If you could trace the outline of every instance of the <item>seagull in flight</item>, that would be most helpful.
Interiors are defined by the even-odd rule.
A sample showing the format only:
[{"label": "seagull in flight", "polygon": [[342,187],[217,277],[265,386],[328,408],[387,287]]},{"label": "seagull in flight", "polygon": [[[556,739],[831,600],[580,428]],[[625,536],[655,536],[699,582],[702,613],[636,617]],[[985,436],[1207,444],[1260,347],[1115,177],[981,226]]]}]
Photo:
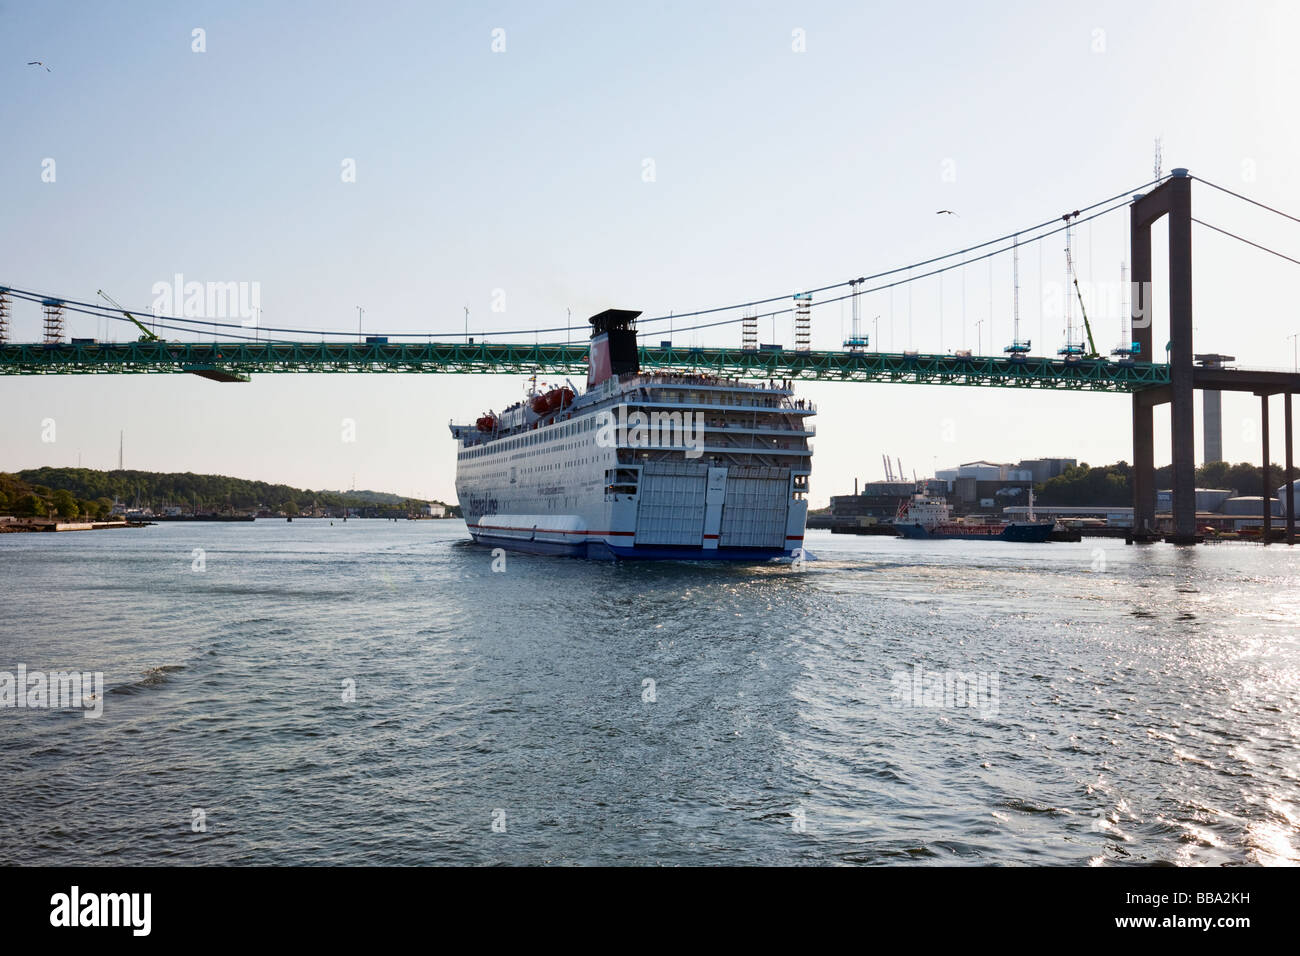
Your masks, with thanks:
[{"label": "seagull in flight", "polygon": [[51,68],[45,65],[43,61],[29,61],[26,65],[34,65],[39,66],[45,68],[47,72],[52,72]]},{"label": "seagull in flight", "polygon": [[936,212],[936,215],[940,215],[944,214],[956,216],[960,218],[958,214],[951,210],[943,209]]}]

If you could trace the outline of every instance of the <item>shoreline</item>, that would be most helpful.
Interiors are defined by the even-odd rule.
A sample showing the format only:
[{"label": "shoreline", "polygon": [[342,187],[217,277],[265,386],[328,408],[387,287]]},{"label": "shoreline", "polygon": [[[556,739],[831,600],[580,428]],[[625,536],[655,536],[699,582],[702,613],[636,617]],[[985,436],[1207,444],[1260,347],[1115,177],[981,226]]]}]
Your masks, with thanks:
[{"label": "shoreline", "polygon": [[0,518],[0,534],[15,533],[42,533],[99,530],[122,528],[142,528],[148,526],[151,522],[133,521],[62,521],[51,519],[8,519]]}]

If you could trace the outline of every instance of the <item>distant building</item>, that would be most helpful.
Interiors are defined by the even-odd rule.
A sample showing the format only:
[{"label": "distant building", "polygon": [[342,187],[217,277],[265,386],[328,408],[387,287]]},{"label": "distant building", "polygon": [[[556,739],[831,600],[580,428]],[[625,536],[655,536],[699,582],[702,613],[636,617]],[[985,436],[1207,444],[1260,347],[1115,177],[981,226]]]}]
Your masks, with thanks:
[{"label": "distant building", "polygon": [[[1242,496],[1228,499],[1223,503],[1223,513],[1230,515],[1262,516],[1264,507],[1262,496]],[[1269,499],[1269,513],[1276,516],[1283,514],[1283,503],[1277,499]]]},{"label": "distant building", "polygon": [[[1226,502],[1234,497],[1235,491],[1222,489],[1210,489],[1196,488],[1195,493],[1195,507],[1198,512],[1221,512]],[[1157,511],[1170,511],[1172,507],[1172,490],[1157,490]]]},{"label": "distant building", "polygon": [[430,503],[425,505],[424,509],[424,513],[429,516],[434,517],[441,518],[446,516],[446,506],[438,503]]},{"label": "distant building", "polygon": [[909,498],[915,490],[916,484],[911,481],[898,481],[892,482],[885,481],[881,482],[867,482],[862,487],[861,495],[872,497],[886,497]]},{"label": "distant building", "polygon": [[[1103,521],[1106,525],[1114,527],[1131,527],[1133,510],[1131,506],[1065,506],[1036,504],[1033,510],[1036,518],[1040,520],[1047,518],[1060,520],[1068,524],[1072,521],[1083,520]],[[1008,506],[1002,510],[1005,517],[1014,520],[1026,520],[1030,509],[1027,505]]]},{"label": "distant building", "polygon": [[1028,471],[1034,484],[1041,484],[1064,473],[1067,469],[1077,465],[1077,460],[1072,458],[1041,458],[1020,461],[1016,466],[1017,470]]},{"label": "distant building", "polygon": [[936,471],[935,477],[951,482],[961,479],[973,479],[977,481],[993,481],[1006,480],[1009,465],[982,461],[961,464],[956,469],[946,469]]},{"label": "distant building", "polygon": [[[1300,513],[1300,479],[1296,479],[1291,483],[1294,490],[1295,507]],[[1284,484],[1277,488],[1275,493],[1277,498],[1281,501],[1284,510],[1287,494],[1287,485]]]}]

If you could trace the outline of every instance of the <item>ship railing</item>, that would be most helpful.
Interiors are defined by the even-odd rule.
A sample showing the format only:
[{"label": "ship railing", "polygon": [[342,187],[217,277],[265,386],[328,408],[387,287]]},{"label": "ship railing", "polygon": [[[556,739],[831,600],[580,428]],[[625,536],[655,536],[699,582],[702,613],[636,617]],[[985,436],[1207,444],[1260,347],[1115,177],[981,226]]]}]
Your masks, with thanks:
[{"label": "ship railing", "polygon": [[704,374],[692,375],[684,375],[668,373],[640,373],[620,379],[620,384],[629,385],[658,384],[692,386],[707,386],[746,389],[757,391],[764,390],[761,383],[754,383],[744,380]]},{"label": "ship railing", "polygon": [[[683,397],[662,404],[697,405],[705,405],[723,408],[734,408],[784,412],[807,412],[811,414],[817,414],[816,404],[804,399],[792,399],[788,397],[773,396],[749,400],[721,400],[706,393],[693,396]],[[636,403],[637,399],[625,395],[624,400],[630,403]],[[654,399],[647,396],[641,402],[652,403]]]},{"label": "ship railing", "polygon": [[757,426],[742,421],[730,422],[705,419],[704,426],[707,430],[746,432],[760,435],[812,437],[816,435],[816,426],[809,424],[802,424],[794,428],[785,428]]}]

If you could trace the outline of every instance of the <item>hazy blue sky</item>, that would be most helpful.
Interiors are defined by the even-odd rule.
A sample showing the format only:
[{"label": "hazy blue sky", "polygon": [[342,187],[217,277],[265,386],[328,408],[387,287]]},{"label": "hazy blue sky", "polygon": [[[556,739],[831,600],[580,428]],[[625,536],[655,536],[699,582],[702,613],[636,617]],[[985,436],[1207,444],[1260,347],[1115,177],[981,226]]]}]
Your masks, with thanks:
[{"label": "hazy blue sky", "polygon": [[[355,330],[360,304],[368,331],[458,332],[469,305],[471,332],[553,326],[613,305],[658,314],[789,293],[916,260],[1044,220],[1150,180],[1153,138],[1163,136],[1165,162],[1294,211],[1300,206],[1300,128],[1295,121],[1300,5],[1288,3],[735,3],[333,4],[315,3],[79,4],[0,4],[0,222],[0,284],[88,300],[102,287],[125,305],[148,311],[157,281],[258,282],[265,324]],[[453,499],[454,447],[445,425],[510,403],[521,391],[518,377],[260,375],[240,386],[183,376],[0,378],[0,469],[76,464],[115,468],[119,429],[125,429],[127,467],[223,473],[314,487],[366,487]],[[923,472],[967,460],[1066,455],[1097,463],[1131,458],[1128,401],[1122,397],[913,386],[800,385],[819,405],[813,502],[879,475],[882,451]],[[1290,367],[1300,311],[1286,289],[1300,268],[1196,227],[1197,351],[1230,351],[1245,364]],[[939,282],[918,283],[911,296],[911,345],[945,349],[999,350],[1010,338],[1010,262],[974,265]],[[1063,279],[1061,241],[1022,257],[1022,318],[1037,351],[1053,352],[1062,341],[1060,314],[1042,314],[1040,284]],[[1196,215],[1300,257],[1300,227],[1196,186]],[[1126,249],[1126,210],[1079,229],[1074,248],[1084,282],[1117,284]],[[862,310],[886,351],[908,347],[908,293],[867,297]],[[1226,395],[1224,447],[1229,459],[1257,459],[1256,400]],[[831,304],[814,312],[814,348],[836,348],[846,331],[847,310]],[[1108,352],[1120,337],[1117,314],[1102,307],[1094,317],[1099,346]],[[39,339],[39,311],[17,305],[15,339]],[[707,345],[739,344],[735,326],[674,337]],[[72,334],[97,335],[96,320],[70,318]],[[356,420],[356,442],[342,442],[341,419]],[[1168,338],[1158,287],[1156,341]],[[57,422],[56,442],[41,442],[45,418]],[[777,340],[791,345],[789,320],[776,323]],[[194,29],[205,30],[206,52],[192,51]]]}]

